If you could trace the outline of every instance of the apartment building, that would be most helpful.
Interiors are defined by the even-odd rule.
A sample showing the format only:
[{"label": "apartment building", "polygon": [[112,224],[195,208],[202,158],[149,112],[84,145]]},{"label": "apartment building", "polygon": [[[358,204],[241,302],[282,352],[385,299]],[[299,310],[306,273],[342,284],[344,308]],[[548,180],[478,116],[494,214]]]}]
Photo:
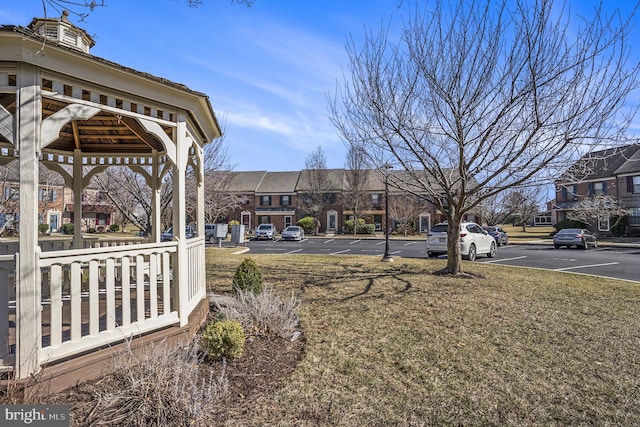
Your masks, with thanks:
[{"label": "apartment building", "polygon": [[569,168],[555,183],[556,191],[556,201],[553,211],[556,222],[567,219],[571,211],[575,210],[579,202],[587,198],[606,195],[615,200],[629,212],[627,219],[629,227],[640,227],[640,145],[635,144],[598,151],[584,156]]},{"label": "apartment building", "polygon": [[[239,221],[248,230],[252,230],[262,223],[273,223],[279,231],[306,216],[312,215],[307,198],[316,191],[311,170],[276,172],[261,171],[233,172],[227,191],[236,196],[239,205],[228,214],[227,221]],[[347,175],[349,171],[342,169],[329,169],[323,172],[322,204],[318,217],[320,224],[320,232],[341,233],[345,228],[345,221],[353,219],[354,213],[345,201],[345,194],[349,192]],[[384,177],[378,170],[370,170],[367,175],[366,184],[362,190],[363,194],[361,206],[357,216],[370,224],[375,224],[375,229],[382,232],[385,212],[385,186]],[[426,233],[434,223],[444,218],[441,212],[422,199],[414,197],[407,198],[407,194],[393,188],[389,188],[389,204],[402,200],[405,204],[407,199],[415,206],[411,220],[413,231]],[[399,221],[390,214],[392,224]]]}]

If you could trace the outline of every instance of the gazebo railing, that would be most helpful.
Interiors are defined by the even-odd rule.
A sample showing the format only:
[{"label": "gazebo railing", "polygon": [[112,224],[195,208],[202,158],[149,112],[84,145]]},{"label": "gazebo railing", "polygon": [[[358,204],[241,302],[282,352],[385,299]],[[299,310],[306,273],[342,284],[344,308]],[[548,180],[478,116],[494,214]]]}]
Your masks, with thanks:
[{"label": "gazebo railing", "polygon": [[42,344],[40,358],[41,363],[49,362],[140,334],[170,325],[178,321],[178,307],[174,307],[175,284],[171,274],[177,248],[175,243],[140,245],[129,248],[124,247],[41,253],[39,259],[41,282],[42,315],[41,328]]},{"label": "gazebo railing", "polygon": [[[151,243],[150,239],[132,239],[113,237],[103,238],[93,238],[89,237],[84,239],[82,247],[86,249],[93,248],[125,246]],[[47,252],[69,250],[73,249],[73,238],[54,238],[56,239],[39,240],[38,244],[42,252]],[[19,240],[11,240],[9,241],[0,241],[0,254],[12,255],[19,251]]]},{"label": "gazebo railing", "polygon": [[181,266],[185,283],[180,283],[179,277],[174,274],[179,252],[179,242],[153,243],[122,246],[46,252],[37,251],[36,259],[40,290],[40,315],[25,319],[16,318],[16,268],[20,254],[0,255],[0,371],[13,369],[13,365],[18,357],[15,337],[19,335],[20,328],[25,328],[41,340],[38,356],[39,363],[43,364],[96,349],[123,339],[157,330],[185,321],[206,294],[204,263],[205,240],[202,236],[185,241]]},{"label": "gazebo railing", "polygon": [[185,309],[187,313],[191,313],[198,304],[206,296],[206,272],[204,267],[205,263],[205,241],[204,237],[196,237],[187,241],[186,249],[188,270],[187,279],[187,287],[188,291],[186,296]]}]

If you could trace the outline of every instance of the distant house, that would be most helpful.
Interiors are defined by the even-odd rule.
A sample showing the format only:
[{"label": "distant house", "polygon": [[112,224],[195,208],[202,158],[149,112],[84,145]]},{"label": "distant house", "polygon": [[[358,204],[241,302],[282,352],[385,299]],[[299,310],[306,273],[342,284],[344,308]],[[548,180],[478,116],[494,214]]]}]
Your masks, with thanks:
[{"label": "distant house", "polygon": [[580,201],[590,197],[608,195],[629,211],[628,220],[629,227],[640,227],[640,145],[634,144],[595,152],[585,155],[569,168],[555,183],[556,201],[552,211],[556,222],[561,221],[568,218],[570,212],[574,210]]},{"label": "distant house", "polygon": [[[63,224],[76,222],[74,215],[74,194],[73,189],[64,186],[64,182],[56,173],[51,176],[40,180],[38,191],[38,224],[48,224],[50,232],[58,232]],[[95,188],[88,187],[82,190],[82,231],[106,231],[112,223],[112,216],[116,209],[105,193]],[[8,166],[0,166],[4,168],[9,168],[7,179],[0,183],[1,200],[0,207],[0,232],[4,229],[10,231],[16,226],[20,214],[19,205],[19,178],[14,163]]]}]

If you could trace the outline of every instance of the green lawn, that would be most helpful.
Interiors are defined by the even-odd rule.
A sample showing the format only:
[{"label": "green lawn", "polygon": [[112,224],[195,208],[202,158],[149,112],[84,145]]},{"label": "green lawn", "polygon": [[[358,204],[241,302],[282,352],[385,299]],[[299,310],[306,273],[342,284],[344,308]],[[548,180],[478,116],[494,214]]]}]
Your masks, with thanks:
[{"label": "green lawn", "polygon": [[395,263],[381,263],[377,257],[316,256],[234,255],[229,250],[207,249],[209,289],[228,293],[232,275],[245,256],[251,256],[262,269],[264,279],[285,296],[295,293],[302,301],[301,316],[307,341],[306,356],[276,394],[261,402],[241,419],[229,420],[229,425],[336,425],[353,426],[428,425],[640,425],[640,284],[578,275],[485,265],[465,262],[463,268],[479,277],[459,278],[435,276],[431,273],[444,267],[445,261],[395,258]]}]

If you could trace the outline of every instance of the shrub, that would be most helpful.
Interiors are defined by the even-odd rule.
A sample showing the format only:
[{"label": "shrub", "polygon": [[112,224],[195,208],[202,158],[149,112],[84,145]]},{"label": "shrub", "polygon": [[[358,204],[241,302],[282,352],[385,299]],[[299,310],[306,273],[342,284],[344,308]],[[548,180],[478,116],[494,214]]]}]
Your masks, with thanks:
[{"label": "shrub", "polygon": [[640,237],[640,228],[636,227],[630,227],[627,229],[626,236],[629,237]]},{"label": "shrub", "polygon": [[610,230],[612,235],[616,237],[620,237],[624,235],[628,224],[628,220],[626,216],[618,217],[620,216],[615,216],[611,218],[611,226]]},{"label": "shrub", "polygon": [[214,361],[222,358],[232,360],[241,357],[244,352],[245,334],[241,323],[236,320],[230,319],[213,322],[206,326],[204,331],[201,336],[201,349],[206,356]]},{"label": "shrub", "polygon": [[315,225],[316,221],[313,217],[307,216],[297,221],[297,225],[303,228],[305,234],[311,234],[315,233]]},{"label": "shrub", "polygon": [[72,223],[66,223],[62,225],[61,230],[63,234],[68,235],[73,235],[74,233],[74,224]]},{"label": "shrub", "polygon": [[284,338],[291,338],[299,324],[299,318],[297,312],[300,304],[298,299],[292,294],[288,301],[283,301],[273,293],[272,287],[266,286],[264,291],[258,295],[245,291],[238,292],[232,302],[220,308],[220,313],[228,318],[239,321],[246,331],[262,335],[277,336]]},{"label": "shrub", "polygon": [[[356,231],[357,234],[373,234],[375,231],[375,224],[366,224],[364,218],[359,218],[355,221]],[[348,220],[344,222],[345,228],[346,233],[353,233],[354,220]]]},{"label": "shrub", "polygon": [[557,232],[563,229],[572,228],[588,228],[588,224],[585,223],[577,220],[566,219],[559,222],[554,226]]},{"label": "shrub", "polygon": [[111,224],[109,228],[111,232],[118,232],[120,230],[120,226],[117,224]]},{"label": "shrub", "polygon": [[361,233],[364,231],[365,227],[365,221],[363,218],[359,218],[355,221],[350,219],[350,220],[345,221],[344,226],[345,224],[345,228],[348,233],[353,233],[354,227],[354,221],[357,228],[356,229],[357,233]]},{"label": "shrub", "polygon": [[39,223],[38,228],[40,234],[45,234],[49,231],[50,227],[49,224],[40,224]]},{"label": "shrub", "polygon": [[263,290],[263,280],[261,271],[253,259],[245,258],[235,272],[233,279],[233,292],[236,293],[239,291],[249,291],[255,294],[260,294]]},{"label": "shrub", "polygon": [[240,222],[236,220],[230,220],[228,224],[228,233],[232,233],[232,226],[235,225],[240,225]]},{"label": "shrub", "polygon": [[130,425],[134,426],[197,425],[212,425],[211,414],[228,392],[228,381],[226,377],[226,364],[223,363],[219,373],[202,361],[202,355],[197,342],[191,342],[188,347],[172,346],[162,343],[142,352],[134,351],[128,346],[112,360],[114,373],[102,380],[100,385],[94,392],[95,407],[84,421],[88,425]]},{"label": "shrub", "polygon": [[367,234],[373,234],[375,231],[375,225],[373,224],[366,224],[364,227],[364,233]]}]

